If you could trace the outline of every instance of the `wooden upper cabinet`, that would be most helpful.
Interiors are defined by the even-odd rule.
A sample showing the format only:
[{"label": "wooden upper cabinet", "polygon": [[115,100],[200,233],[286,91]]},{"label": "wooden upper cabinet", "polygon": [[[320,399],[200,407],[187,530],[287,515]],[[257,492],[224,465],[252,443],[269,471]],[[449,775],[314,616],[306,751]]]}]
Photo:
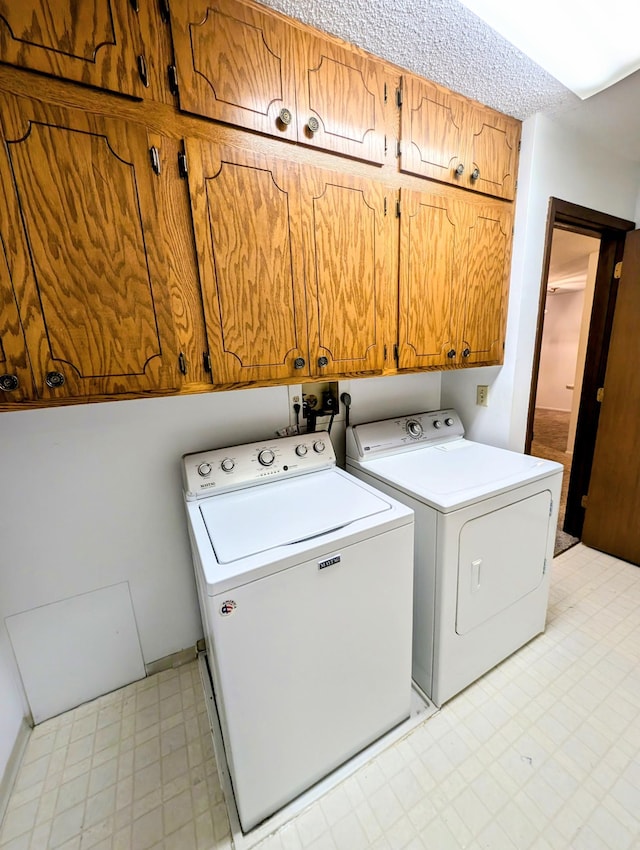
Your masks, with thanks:
[{"label": "wooden upper cabinet", "polygon": [[306,271],[311,367],[313,374],[330,376],[359,372],[382,372],[385,364],[385,341],[391,332],[388,326],[396,296],[396,272],[393,262],[393,235],[395,195],[376,181],[304,167],[301,172],[303,217],[305,221]]},{"label": "wooden upper cabinet", "polygon": [[510,254],[512,212],[505,203],[480,204],[452,198],[448,195],[402,190],[400,251],[398,368],[410,368],[476,365],[502,362]]},{"label": "wooden upper cabinet", "polygon": [[26,341],[26,351],[34,373],[37,397],[44,400],[87,396],[168,391],[179,387],[169,292],[167,288],[162,243],[157,226],[158,210],[146,128],[3,94],[0,100],[4,146],[0,160],[1,204],[0,226],[7,264],[3,278],[9,278]]},{"label": "wooden upper cabinet", "polygon": [[381,65],[349,47],[307,32],[265,9],[237,0],[178,0],[172,4],[172,33],[179,86],[180,107],[185,111],[277,137],[380,164],[384,161],[384,82]]},{"label": "wooden upper cabinet", "polygon": [[309,375],[302,238],[298,176],[296,166],[251,152],[222,146],[211,142],[188,139],[186,145],[189,167],[189,185],[214,384],[223,384],[290,379]]},{"label": "wooden upper cabinet", "polygon": [[400,170],[508,200],[514,200],[516,186],[520,132],[521,125],[519,121],[477,104],[434,83],[411,75],[404,75],[402,79],[401,137]]},{"label": "wooden upper cabinet", "polygon": [[0,62],[40,72],[57,77],[140,98],[147,94],[144,78],[148,60],[142,38],[139,17],[129,0],[83,0],[79,3],[72,0],[19,0],[0,0]]}]

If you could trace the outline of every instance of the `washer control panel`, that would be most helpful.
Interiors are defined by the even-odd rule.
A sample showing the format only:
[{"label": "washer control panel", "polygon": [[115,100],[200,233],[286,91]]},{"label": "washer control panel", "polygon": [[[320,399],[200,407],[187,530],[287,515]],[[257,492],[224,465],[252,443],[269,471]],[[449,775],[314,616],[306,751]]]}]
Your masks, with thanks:
[{"label": "washer control panel", "polygon": [[271,481],[334,466],[336,458],[328,432],[320,431],[309,434],[297,435],[259,442],[187,454],[182,457],[183,488],[188,501]]},{"label": "washer control panel", "polygon": [[381,454],[385,454],[408,450],[417,446],[434,445],[462,438],[464,434],[464,427],[456,411],[452,409],[445,409],[420,413],[353,426],[347,430],[347,455],[359,459]]}]

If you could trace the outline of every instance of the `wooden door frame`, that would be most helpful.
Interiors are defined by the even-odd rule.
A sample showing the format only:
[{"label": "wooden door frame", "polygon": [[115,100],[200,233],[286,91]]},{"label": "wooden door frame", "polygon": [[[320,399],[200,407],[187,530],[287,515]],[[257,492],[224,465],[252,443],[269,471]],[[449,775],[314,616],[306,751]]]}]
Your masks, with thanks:
[{"label": "wooden door frame", "polygon": [[544,311],[554,228],[560,228],[585,235],[600,238],[600,245],[589,331],[585,356],[584,376],[581,388],[573,456],[563,530],[574,536],[581,537],[585,513],[582,501],[588,490],[600,409],[596,396],[598,388],[603,386],[618,283],[614,275],[615,266],[622,258],[626,233],[635,228],[635,223],[552,197],[549,204],[535,343],[525,447],[525,452],[530,453],[531,449],[544,320]]}]

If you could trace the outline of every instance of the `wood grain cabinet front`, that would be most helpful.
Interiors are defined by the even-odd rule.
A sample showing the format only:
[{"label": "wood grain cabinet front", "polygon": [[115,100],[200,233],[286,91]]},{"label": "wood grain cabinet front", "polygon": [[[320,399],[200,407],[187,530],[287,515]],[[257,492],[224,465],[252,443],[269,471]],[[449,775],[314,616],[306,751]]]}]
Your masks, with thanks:
[{"label": "wood grain cabinet front", "polygon": [[294,142],[379,164],[385,161],[384,66],[351,47],[301,29],[263,7],[237,0],[174,0],[171,21],[180,107],[185,111]]},{"label": "wood grain cabinet front", "polygon": [[[158,149],[150,150],[147,129],[138,125],[3,94],[0,98],[3,145],[0,157],[0,234],[4,255],[0,264],[3,308],[0,333],[8,366],[24,374],[20,385],[27,386],[26,363],[30,363],[35,381],[32,395],[43,401],[103,395],[159,393],[175,390],[180,386],[164,245],[160,234],[156,169],[161,167]],[[25,348],[21,349],[18,328],[23,331]],[[5,391],[2,402],[18,398]]]},{"label": "wood grain cabinet front", "polygon": [[404,75],[402,79],[401,137],[400,169],[404,172],[432,179],[507,200],[513,200],[515,196],[521,123],[517,120],[480,105],[427,80],[411,75]]},{"label": "wood grain cabinet front", "polygon": [[502,362],[510,259],[512,212],[508,203],[472,203],[446,195],[402,190],[401,206],[398,369],[432,368],[497,364]]},{"label": "wood grain cabinet front", "polygon": [[19,0],[0,0],[0,62],[141,99],[149,95],[149,46],[143,37],[147,32],[147,16],[137,0],[84,0],[80,3],[69,0]]}]

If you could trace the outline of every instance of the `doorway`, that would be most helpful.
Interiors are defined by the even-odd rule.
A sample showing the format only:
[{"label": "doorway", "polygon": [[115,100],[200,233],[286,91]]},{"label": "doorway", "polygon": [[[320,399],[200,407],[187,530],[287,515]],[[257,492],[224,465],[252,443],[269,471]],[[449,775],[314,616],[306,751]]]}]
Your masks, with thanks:
[{"label": "doorway", "polygon": [[565,468],[555,551],[556,555],[580,540],[584,519],[584,501],[588,488],[599,415],[598,389],[603,383],[617,289],[616,266],[622,258],[625,234],[635,226],[632,222],[553,198],[550,200],[531,388],[525,452],[561,462]]}]

